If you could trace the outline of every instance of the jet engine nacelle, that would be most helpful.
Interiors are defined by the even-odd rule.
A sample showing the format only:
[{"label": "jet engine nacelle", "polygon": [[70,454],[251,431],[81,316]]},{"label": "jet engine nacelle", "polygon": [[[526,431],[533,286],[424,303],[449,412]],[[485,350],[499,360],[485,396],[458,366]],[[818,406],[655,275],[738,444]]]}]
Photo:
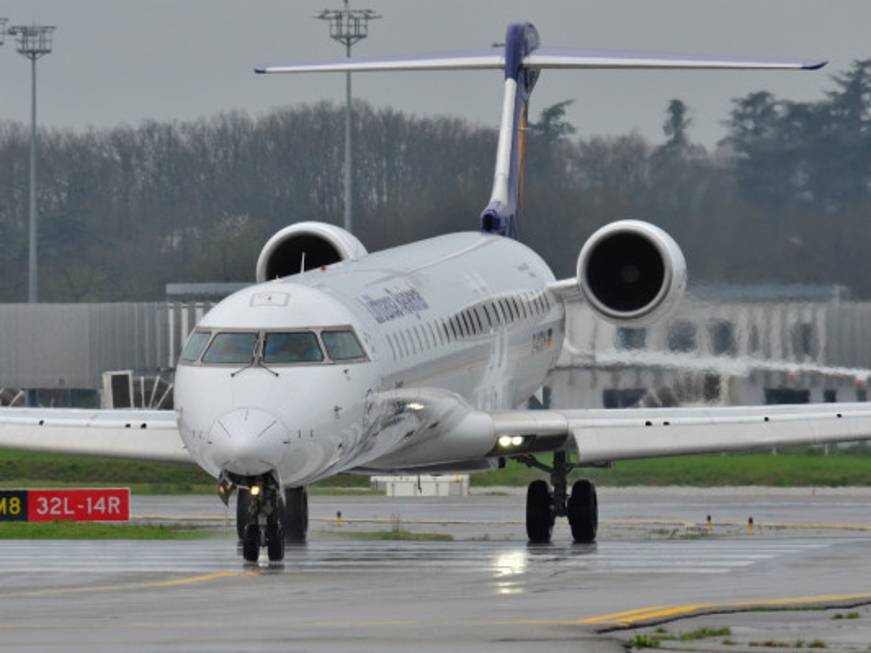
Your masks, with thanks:
[{"label": "jet engine nacelle", "polygon": [[641,326],[652,323],[672,310],[683,296],[686,287],[687,275],[685,259],[677,243],[662,229],[646,222],[633,220],[623,220],[606,225],[595,232],[584,245],[579,255],[577,265],[577,281],[584,296],[594,311],[605,319],[622,326]]},{"label": "jet engine nacelle", "polygon": [[299,273],[304,270],[312,269],[365,255],[367,251],[361,242],[353,235],[340,227],[325,223],[311,221],[297,223],[281,229],[268,240],[260,252],[256,267],[256,279],[258,283]]}]

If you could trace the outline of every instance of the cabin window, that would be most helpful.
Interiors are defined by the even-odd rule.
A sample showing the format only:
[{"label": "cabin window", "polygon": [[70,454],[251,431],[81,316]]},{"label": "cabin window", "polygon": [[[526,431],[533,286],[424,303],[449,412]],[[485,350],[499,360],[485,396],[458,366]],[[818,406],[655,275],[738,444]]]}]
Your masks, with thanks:
[{"label": "cabin window", "polygon": [[324,330],[321,334],[324,345],[330,358],[335,361],[345,361],[365,358],[366,355],[355,334],[350,330]]},{"label": "cabin window", "polygon": [[477,306],[473,311],[473,316],[476,321],[479,333],[483,333],[485,331],[482,320],[481,321],[480,312]]},{"label": "cabin window", "polygon": [[399,334],[399,338],[402,346],[403,356],[406,357],[410,355],[411,349],[404,332],[400,330]]},{"label": "cabin window", "polygon": [[211,336],[209,332],[201,331],[195,331],[190,336],[184,347],[180,357],[182,361],[189,362],[195,362],[199,359]]},{"label": "cabin window", "polygon": [[494,325],[494,321],[490,314],[490,313],[486,304],[483,304],[482,307],[488,323],[489,328],[492,328]]},{"label": "cabin window", "polygon": [[468,335],[473,335],[473,330],[472,325],[469,320],[466,310],[461,313],[461,317],[464,327],[465,325],[465,333]]},{"label": "cabin window", "polygon": [[439,345],[438,330],[433,328],[432,321],[427,323],[428,330],[432,344],[434,348]]},{"label": "cabin window", "polygon": [[315,334],[310,332],[267,333],[265,339],[263,350],[263,361],[269,364],[319,362],[325,359]]},{"label": "cabin window", "polygon": [[256,332],[226,332],[217,334],[203,357],[203,362],[207,364],[245,364],[250,362],[253,358],[258,336]]},{"label": "cabin window", "polygon": [[507,316],[504,311],[501,303],[497,301],[493,303],[494,312],[497,316],[497,322],[501,325],[507,324]]},{"label": "cabin window", "polygon": [[447,323],[443,320],[442,319],[441,325],[444,336],[446,343],[449,343],[451,340],[451,338]]}]

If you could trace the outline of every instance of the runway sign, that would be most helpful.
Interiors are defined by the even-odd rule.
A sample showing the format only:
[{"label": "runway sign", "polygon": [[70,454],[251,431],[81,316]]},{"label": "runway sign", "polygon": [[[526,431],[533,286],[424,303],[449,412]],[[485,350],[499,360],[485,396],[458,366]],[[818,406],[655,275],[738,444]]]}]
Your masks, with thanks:
[{"label": "runway sign", "polygon": [[0,521],[28,521],[32,522],[66,520],[81,522],[96,521],[130,521],[130,489],[67,489],[45,490],[0,490]]}]

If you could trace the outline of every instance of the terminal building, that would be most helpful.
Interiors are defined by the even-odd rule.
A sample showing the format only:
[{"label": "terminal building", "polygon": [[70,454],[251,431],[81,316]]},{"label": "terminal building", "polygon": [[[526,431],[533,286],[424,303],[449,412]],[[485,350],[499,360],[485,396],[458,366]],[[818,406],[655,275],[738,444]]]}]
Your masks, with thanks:
[{"label": "terminal building", "polygon": [[[597,319],[581,304],[570,309],[567,322],[567,343],[546,394],[552,407],[627,407],[636,405],[749,404],[866,400],[867,369],[871,369],[871,341],[865,337],[865,325],[871,323],[871,302],[853,301],[843,286],[730,286],[694,287],[675,314],[669,319],[646,328],[619,328]],[[186,337],[213,304],[245,284],[169,284],[165,302],[88,304],[0,304],[0,404],[58,406],[172,408],[172,385],[176,361]]]}]

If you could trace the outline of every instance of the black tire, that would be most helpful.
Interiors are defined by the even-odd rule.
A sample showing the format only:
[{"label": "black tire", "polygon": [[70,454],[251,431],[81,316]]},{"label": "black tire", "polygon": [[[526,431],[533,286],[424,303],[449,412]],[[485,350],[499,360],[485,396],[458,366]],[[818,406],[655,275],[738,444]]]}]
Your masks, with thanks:
[{"label": "black tire", "polygon": [[239,488],[237,492],[236,521],[237,534],[240,542],[244,541],[245,529],[250,518],[249,512],[250,496],[248,490]]},{"label": "black tire", "polygon": [[273,562],[278,562],[284,560],[285,550],[285,539],[284,530],[280,521],[276,521],[267,526],[266,536],[267,542],[267,549],[269,560]]},{"label": "black tire", "polygon": [[574,483],[567,507],[568,517],[574,541],[578,543],[590,543],[595,541],[598,527],[598,511],[596,490],[594,484],[588,480],[580,480]]},{"label": "black tire", "polygon": [[554,524],[554,516],[552,508],[552,496],[547,482],[543,480],[537,480],[529,484],[527,493],[526,510],[526,527],[528,538],[531,543],[550,543]]},{"label": "black tire", "polygon": [[259,557],[260,549],[260,529],[258,525],[250,522],[245,528],[244,535],[242,541],[242,547],[243,557],[246,562],[256,563]]},{"label": "black tire", "polygon": [[308,510],[307,493],[304,487],[298,488],[289,488],[285,490],[284,529],[284,538],[287,543],[305,543],[308,526]]}]

